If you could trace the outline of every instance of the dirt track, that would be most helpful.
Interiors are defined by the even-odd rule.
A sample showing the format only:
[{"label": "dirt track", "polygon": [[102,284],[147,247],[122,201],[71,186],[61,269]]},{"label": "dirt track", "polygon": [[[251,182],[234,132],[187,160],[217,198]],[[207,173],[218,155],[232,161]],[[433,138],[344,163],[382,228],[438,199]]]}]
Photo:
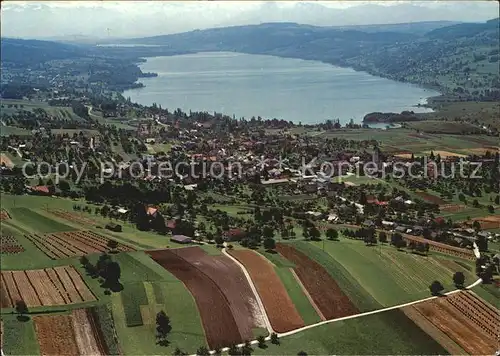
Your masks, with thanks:
[{"label": "dirt track", "polygon": [[272,265],[264,258],[252,251],[248,250],[232,250],[228,252],[246,267],[245,268],[249,273],[262,300],[265,309],[274,330],[278,332],[286,332],[304,326],[304,322],[292,302],[282,282],[276,274]]},{"label": "dirt track", "polygon": [[296,265],[294,269],[297,275],[315,303],[326,319],[331,319],[356,314],[358,310],[340,288],[335,281],[325,269],[319,264],[311,259],[307,256],[290,245],[278,243],[277,250],[285,257]]},{"label": "dirt track", "polygon": [[154,260],[183,282],[189,290],[195,299],[202,321],[208,343],[211,349],[239,343],[243,341],[236,322],[232,314],[231,309],[227,300],[223,293],[213,280],[185,260],[169,250],[147,251]]}]

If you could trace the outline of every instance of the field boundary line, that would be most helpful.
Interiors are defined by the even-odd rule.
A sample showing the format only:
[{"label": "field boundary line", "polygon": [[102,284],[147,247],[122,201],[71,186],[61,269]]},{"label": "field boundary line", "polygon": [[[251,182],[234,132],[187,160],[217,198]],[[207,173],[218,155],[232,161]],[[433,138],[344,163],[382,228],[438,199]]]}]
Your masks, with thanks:
[{"label": "field boundary line", "polygon": [[260,297],[248,271],[246,270],[245,266],[234,257],[229,254],[226,250],[226,248],[222,248],[222,253],[229,258],[238,265],[243,272],[245,276],[256,299],[264,319],[265,324],[267,329],[270,334],[274,332],[263,303]]},{"label": "field boundary line", "polygon": [[289,269],[295,279],[307,298],[323,322],[327,320],[317,305],[312,298],[309,292],[305,287],[293,268]]}]

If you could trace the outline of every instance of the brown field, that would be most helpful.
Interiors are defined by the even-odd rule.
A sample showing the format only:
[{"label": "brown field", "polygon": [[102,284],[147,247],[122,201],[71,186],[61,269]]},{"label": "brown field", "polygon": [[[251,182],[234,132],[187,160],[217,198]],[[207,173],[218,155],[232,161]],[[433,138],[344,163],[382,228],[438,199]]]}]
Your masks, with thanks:
[{"label": "brown field", "polygon": [[81,215],[77,213],[73,212],[73,213],[60,209],[48,209],[48,212],[60,218],[67,220],[71,222],[75,222],[84,225],[92,225],[92,226],[96,225],[96,222]]},{"label": "brown field", "polygon": [[430,203],[441,205],[447,204],[446,203],[446,201],[445,201],[439,197],[425,192],[424,192],[419,191],[415,193],[424,200]]},{"label": "brown field", "polygon": [[277,251],[297,266],[294,269],[300,280],[309,293],[314,302],[326,319],[330,319],[352,315],[358,313],[359,311],[344,293],[326,270],[319,264],[311,259],[307,256],[290,245],[279,243],[277,245]]},{"label": "brown field", "polygon": [[425,318],[458,344],[469,354],[478,355],[491,355],[496,351],[498,340],[498,325],[500,325],[500,317],[499,310],[485,302],[470,291],[463,291],[457,293],[429,301],[413,305],[405,308],[414,308],[420,315],[412,313],[414,318]]},{"label": "brown field", "polygon": [[401,309],[408,318],[412,320],[415,324],[430,336],[446,349],[450,355],[462,355],[466,353],[448,336],[444,333],[427,319],[413,306],[408,306]]},{"label": "brown field", "polygon": [[[109,239],[91,231],[74,231],[70,232],[64,232],[48,234],[41,236],[36,234],[24,236],[29,240],[39,249],[52,259],[58,259],[62,258],[87,255],[87,254],[104,252],[110,250],[107,246]],[[126,245],[119,243],[118,246],[117,251],[123,252],[134,251],[134,249]]]},{"label": "brown field", "polygon": [[202,249],[198,247],[190,247],[177,250],[176,254],[204,273],[212,280],[213,280],[224,294],[228,302],[234,317],[237,323],[240,334],[244,340],[251,340],[253,337],[252,329],[258,327],[265,327],[265,323],[256,299],[240,267],[229,258],[225,256],[210,256]]},{"label": "brown field", "polygon": [[6,167],[10,168],[14,167],[14,165],[10,158],[6,155],[3,153],[1,153],[0,156],[0,165],[5,164]]},{"label": "brown field", "polygon": [[243,341],[229,304],[224,294],[213,280],[200,270],[170,250],[157,250],[147,252],[156,262],[173,274],[184,283],[195,299],[202,321],[208,344],[211,349],[239,343]]},{"label": "brown field", "polygon": [[468,154],[481,155],[485,155],[487,151],[494,155],[495,153],[499,152],[500,148],[500,147],[482,147],[480,148],[473,148],[463,149],[462,151]]},{"label": "brown field", "polygon": [[[432,151],[437,157],[438,153],[441,157],[441,158],[454,157],[466,157],[468,156],[463,154],[447,151],[437,150],[439,151]],[[429,155],[430,153],[431,155],[431,151],[425,151],[424,153]]]},{"label": "brown field", "polygon": [[35,316],[33,319],[40,349],[41,355],[80,355],[76,341],[74,331],[72,325],[72,319],[70,315],[56,315],[54,316]]},{"label": "brown field", "polygon": [[443,204],[445,205],[440,205],[439,209],[443,212],[458,212],[463,210],[467,207],[463,204]]},{"label": "brown field", "polygon": [[472,220],[468,222],[471,224],[475,221],[478,221],[480,224],[482,229],[486,230],[489,229],[496,229],[500,228],[500,215],[490,215],[492,216],[481,217],[472,219]]},{"label": "brown field", "polygon": [[7,254],[14,254],[19,253],[24,251],[24,250],[23,246],[19,243],[15,237],[10,235],[0,235],[0,253]]},{"label": "brown field", "polygon": [[41,269],[37,270],[15,271],[0,271],[2,284],[0,284],[1,304],[1,308],[10,308],[15,306],[16,301],[23,299],[28,307],[49,306],[61,305],[78,303],[96,300],[96,298],[88,288],[79,273],[71,266],[60,266],[60,267]]},{"label": "brown field", "polygon": [[288,294],[282,282],[275,272],[274,268],[268,260],[256,253],[250,250],[231,250],[230,254],[243,264],[249,273],[263,303],[273,329],[278,332],[286,332],[301,327],[305,325]]},{"label": "brown field", "polygon": [[10,215],[8,213],[5,209],[1,209],[0,212],[0,221],[6,220],[10,219]]},{"label": "brown field", "polygon": [[72,326],[75,334],[75,338],[78,348],[80,351],[80,355],[101,355],[103,356],[108,354],[108,350],[101,331],[100,327],[89,309],[78,309],[72,311]]}]

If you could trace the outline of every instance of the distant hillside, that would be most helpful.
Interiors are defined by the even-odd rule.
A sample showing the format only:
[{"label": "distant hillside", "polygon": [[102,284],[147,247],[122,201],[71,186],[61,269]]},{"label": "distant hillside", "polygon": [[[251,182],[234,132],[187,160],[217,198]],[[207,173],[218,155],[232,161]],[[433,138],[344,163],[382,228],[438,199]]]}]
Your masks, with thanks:
[{"label": "distant hillside", "polygon": [[1,44],[0,49],[2,65],[8,64],[20,66],[43,63],[44,62],[57,59],[69,59],[84,56],[87,51],[79,47],[72,45],[59,43],[50,41],[30,40],[26,40],[10,38],[1,38]]},{"label": "distant hillside", "polygon": [[497,100],[499,94],[498,53],[499,41],[498,18],[484,23],[462,23],[438,28],[434,27],[431,31],[423,33],[412,31],[388,31],[399,25],[373,25],[371,31],[363,31],[352,28],[321,27],[291,23],[268,23],[259,25],[239,26],[192,31],[178,34],[123,40],[117,43],[128,43],[160,46],[155,48],[119,49],[124,52],[139,51],[142,56],[147,56],[148,50],[156,56],[164,51],[165,55],[178,52],[229,51],[253,54],[265,54],[285,57],[318,60],[337,65],[349,67],[392,79],[425,85],[435,88],[460,100]]}]

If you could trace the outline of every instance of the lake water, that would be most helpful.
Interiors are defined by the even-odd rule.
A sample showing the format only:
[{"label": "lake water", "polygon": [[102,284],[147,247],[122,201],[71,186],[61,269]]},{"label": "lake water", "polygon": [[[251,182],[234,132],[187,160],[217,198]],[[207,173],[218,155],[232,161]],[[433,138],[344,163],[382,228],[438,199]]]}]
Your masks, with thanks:
[{"label": "lake water", "polygon": [[157,72],[159,77],[139,79],[146,87],[127,91],[123,94],[133,101],[145,105],[156,103],[171,110],[180,108],[184,111],[214,111],[232,116],[249,118],[260,116],[264,118],[275,118],[304,123],[317,123],[339,118],[342,123],[346,123],[352,118],[359,123],[368,112],[400,112],[404,110],[412,110],[416,112],[425,112],[430,110],[412,106],[425,103],[425,99],[440,93],[409,84],[396,82],[346,68],[342,68],[319,62],[260,55],[253,55],[217,52],[163,57],[147,58],[147,62],[139,65],[144,72]]}]

